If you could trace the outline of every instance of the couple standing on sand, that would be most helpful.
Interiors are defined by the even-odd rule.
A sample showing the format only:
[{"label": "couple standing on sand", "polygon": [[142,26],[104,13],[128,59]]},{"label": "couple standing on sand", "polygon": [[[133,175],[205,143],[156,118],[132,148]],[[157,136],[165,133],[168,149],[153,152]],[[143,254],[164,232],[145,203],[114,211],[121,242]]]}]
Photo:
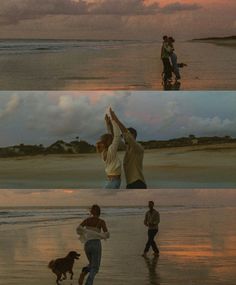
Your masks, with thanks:
[{"label": "couple standing on sand", "polygon": [[143,173],[143,164],[144,148],[136,140],[137,135],[137,131],[133,128],[127,128],[123,125],[114,112],[110,107],[109,112],[110,113],[105,115],[105,119],[108,133],[102,135],[99,140],[96,144],[97,151],[101,154],[102,159],[105,165],[105,170],[107,177],[107,181],[105,187],[107,189],[119,189],[121,184],[121,162],[118,156],[118,148],[120,144],[122,136],[126,146],[126,150],[123,162],[123,164],[126,180],[126,189],[147,189]]},{"label": "couple standing on sand", "polygon": [[[84,220],[77,228],[77,234],[81,237],[79,238],[84,245],[85,252],[89,262],[88,266],[83,267],[83,268],[78,281],[79,285],[82,285],[86,275],[88,274],[85,285],[92,285],[95,277],[98,272],[100,267],[102,250],[101,241],[102,239],[107,240],[110,236],[106,224],[104,220],[100,218],[101,210],[99,206],[95,204],[91,207],[90,212],[91,216]],[[160,222],[160,215],[158,211],[154,209],[154,201],[149,201],[148,205],[149,209],[146,213],[144,221],[144,225],[148,227],[148,239],[142,256],[147,258],[147,254],[151,246],[153,250],[156,258],[159,256],[159,250],[155,242],[155,237],[158,232],[158,226]]]},{"label": "couple standing on sand", "polygon": [[182,63],[178,63],[177,58],[174,47],[174,43],[175,41],[173,37],[169,37],[165,35],[164,37],[163,35],[163,41],[161,51],[161,57],[163,64],[164,67],[163,76],[164,83],[169,82],[171,82],[172,78],[172,72],[174,73],[175,77],[175,81],[177,81],[181,79],[179,68],[186,66],[186,64]]}]

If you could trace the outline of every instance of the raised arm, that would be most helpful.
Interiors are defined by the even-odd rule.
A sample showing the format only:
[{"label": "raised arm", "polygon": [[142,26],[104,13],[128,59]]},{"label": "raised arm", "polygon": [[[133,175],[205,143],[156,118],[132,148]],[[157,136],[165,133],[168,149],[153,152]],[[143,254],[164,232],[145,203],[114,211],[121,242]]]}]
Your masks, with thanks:
[{"label": "raised arm", "polygon": [[111,120],[112,125],[113,129],[113,137],[112,144],[109,146],[108,151],[113,154],[117,154],[116,153],[120,144],[121,138],[121,132],[119,127],[115,121],[113,120]]},{"label": "raised arm", "polygon": [[112,134],[114,137],[114,133],[113,126],[111,120],[107,114],[105,116],[105,120],[108,133]]},{"label": "raised arm", "polygon": [[120,129],[122,133],[123,133],[127,132],[127,128],[123,125],[116,115],[114,111],[110,108],[110,114],[112,119],[113,119]]}]

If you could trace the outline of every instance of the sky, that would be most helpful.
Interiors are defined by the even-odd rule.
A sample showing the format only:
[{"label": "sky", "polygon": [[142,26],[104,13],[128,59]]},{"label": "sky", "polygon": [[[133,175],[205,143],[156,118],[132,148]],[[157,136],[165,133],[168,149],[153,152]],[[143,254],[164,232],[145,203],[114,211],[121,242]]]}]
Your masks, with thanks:
[{"label": "sky", "polygon": [[203,206],[223,206],[221,205],[235,206],[236,198],[236,189],[166,189],[124,190],[86,189],[50,189],[46,190],[36,189],[27,190],[17,189],[1,189],[0,194],[0,207],[29,206],[89,206],[96,203],[102,206],[136,206],[147,205],[147,202],[151,200],[155,201],[157,207],[160,206],[186,205]]},{"label": "sky", "polygon": [[235,34],[236,28],[236,0],[39,0],[1,0],[0,13],[0,38],[40,38],[63,39],[128,39],[151,40],[160,40],[163,34],[171,34],[177,39],[190,39],[198,37],[219,36],[231,35]]},{"label": "sky", "polygon": [[200,92],[178,91],[174,92],[158,91],[149,92],[141,91],[95,91],[91,92],[87,91],[69,92],[64,91],[56,92],[33,91],[25,92],[1,92],[0,93],[0,147],[8,146],[22,143],[27,144],[41,144],[48,146],[58,140],[71,141],[77,137],[94,144],[101,135],[106,132],[104,121],[104,116],[110,105],[123,123],[128,127],[132,126],[138,130],[138,140],[162,140],[192,135],[201,136],[228,136],[236,137],[236,99],[235,92],[225,91],[210,91]]}]

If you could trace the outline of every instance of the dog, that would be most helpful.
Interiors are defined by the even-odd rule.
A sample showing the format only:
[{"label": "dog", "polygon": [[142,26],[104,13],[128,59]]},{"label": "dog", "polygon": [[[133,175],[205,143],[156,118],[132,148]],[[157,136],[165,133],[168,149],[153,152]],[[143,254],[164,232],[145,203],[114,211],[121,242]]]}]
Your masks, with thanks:
[{"label": "dog", "polygon": [[[67,278],[66,274],[68,271],[71,275],[70,279],[72,280],[73,278],[73,273],[72,269],[74,264],[75,259],[79,259],[80,255],[80,254],[75,251],[70,251],[64,258],[60,258],[53,260],[50,261],[48,265],[48,266],[57,277],[56,284],[60,285],[59,281],[65,280]],[[63,279],[62,277],[63,274]]]}]

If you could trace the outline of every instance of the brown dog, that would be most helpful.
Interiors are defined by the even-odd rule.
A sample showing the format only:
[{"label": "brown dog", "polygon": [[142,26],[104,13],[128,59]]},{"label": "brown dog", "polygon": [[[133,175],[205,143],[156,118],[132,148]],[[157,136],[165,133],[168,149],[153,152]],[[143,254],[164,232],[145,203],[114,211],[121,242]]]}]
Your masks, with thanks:
[{"label": "brown dog", "polygon": [[[57,278],[56,283],[59,284],[59,281],[65,280],[67,278],[66,273],[67,272],[69,272],[71,275],[70,279],[72,280],[73,278],[73,273],[72,269],[74,264],[74,260],[77,259],[79,259],[80,255],[75,251],[70,251],[67,256],[63,258],[59,258],[54,260],[51,260],[48,265],[48,266],[52,271],[52,272],[56,274]],[[62,276],[63,274],[63,279],[61,278]]]}]

